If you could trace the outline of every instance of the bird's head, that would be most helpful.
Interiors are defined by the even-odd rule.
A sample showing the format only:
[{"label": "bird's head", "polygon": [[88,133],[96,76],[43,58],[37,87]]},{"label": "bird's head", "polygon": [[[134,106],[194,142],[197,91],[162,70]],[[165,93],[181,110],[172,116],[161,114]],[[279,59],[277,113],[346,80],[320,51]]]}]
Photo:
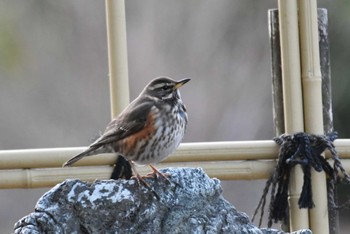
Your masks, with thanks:
[{"label": "bird's head", "polygon": [[166,101],[168,100],[172,100],[180,98],[180,95],[178,89],[190,80],[189,78],[182,79],[178,81],[176,81],[168,77],[160,77],[152,80],[145,88],[144,92],[148,95],[152,97]]}]

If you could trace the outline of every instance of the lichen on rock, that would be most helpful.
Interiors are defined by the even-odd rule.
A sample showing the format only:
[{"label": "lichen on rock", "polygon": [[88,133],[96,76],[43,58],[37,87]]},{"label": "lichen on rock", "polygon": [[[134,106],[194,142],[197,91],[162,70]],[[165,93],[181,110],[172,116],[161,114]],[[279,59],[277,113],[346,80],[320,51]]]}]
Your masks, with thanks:
[{"label": "lichen on rock", "polygon": [[222,189],[219,180],[209,178],[201,168],[168,168],[160,171],[169,175],[170,183],[162,177],[157,178],[151,177],[145,179],[153,191],[142,185],[138,184],[136,180],[98,180],[93,183],[83,182],[77,179],[69,179],[55,186],[41,197],[37,203],[34,212],[24,217],[15,224],[15,233],[199,233],[260,233],[282,233],[272,229],[260,229],[250,222],[249,217],[245,214],[236,210],[234,206],[225,200],[222,195]]}]

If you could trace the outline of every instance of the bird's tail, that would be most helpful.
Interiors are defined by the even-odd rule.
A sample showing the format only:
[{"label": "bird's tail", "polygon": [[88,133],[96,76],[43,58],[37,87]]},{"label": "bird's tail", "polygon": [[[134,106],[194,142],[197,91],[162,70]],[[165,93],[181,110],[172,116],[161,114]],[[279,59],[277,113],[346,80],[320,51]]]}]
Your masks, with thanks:
[{"label": "bird's tail", "polygon": [[108,150],[108,147],[103,147],[103,146],[101,147],[90,147],[81,153],[68,160],[68,161],[63,164],[63,168],[64,167],[70,166],[84,157],[100,154],[105,153],[111,152],[109,148]]}]

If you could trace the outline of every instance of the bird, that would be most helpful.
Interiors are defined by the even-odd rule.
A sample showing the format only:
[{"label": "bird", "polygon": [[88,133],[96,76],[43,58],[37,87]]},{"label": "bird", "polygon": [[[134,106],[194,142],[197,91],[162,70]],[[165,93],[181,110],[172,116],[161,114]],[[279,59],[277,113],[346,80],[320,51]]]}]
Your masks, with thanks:
[{"label": "bird", "polygon": [[135,99],[115,118],[108,124],[103,134],[84,151],[65,162],[62,167],[70,166],[84,157],[106,153],[115,153],[128,161],[137,180],[148,186],[136,169],[135,164],[142,165],[149,165],[155,175],[165,176],[152,165],[161,161],[173,152],[178,147],[184,136],[186,130],[188,119],[187,111],[178,89],[191,80],[188,78],[182,79],[177,81],[169,77],[159,77],[150,81],[145,87],[136,99]]}]

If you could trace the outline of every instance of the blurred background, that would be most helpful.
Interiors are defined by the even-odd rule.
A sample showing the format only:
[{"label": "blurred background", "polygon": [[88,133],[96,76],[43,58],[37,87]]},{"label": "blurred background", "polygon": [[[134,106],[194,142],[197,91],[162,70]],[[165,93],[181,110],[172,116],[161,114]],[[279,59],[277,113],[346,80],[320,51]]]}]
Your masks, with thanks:
[{"label": "blurred background", "polygon": [[[190,76],[193,80],[181,90],[183,99],[188,109],[190,121],[184,142],[254,140],[272,139],[274,135],[272,113],[270,58],[267,17],[267,9],[277,8],[277,0],[221,0],[217,1],[201,0],[174,1],[170,0],[150,0],[146,1],[128,0],[126,6],[131,99],[135,98],[146,84],[155,77],[165,75],[178,79]],[[32,0],[22,1],[0,0],[0,150],[15,149],[87,146],[103,129],[110,120],[105,13],[105,1],[81,0]],[[348,103],[350,99],[349,85],[350,33],[350,1],[319,0],[319,7],[329,9],[334,123],[341,138],[350,138],[349,112]],[[11,233],[15,222],[34,210],[35,202],[50,188],[31,189],[0,190],[0,233]],[[224,195],[235,207],[251,216],[260,198],[265,181],[223,181]],[[340,214],[342,233],[347,233],[345,220],[349,219],[346,212]]]}]

